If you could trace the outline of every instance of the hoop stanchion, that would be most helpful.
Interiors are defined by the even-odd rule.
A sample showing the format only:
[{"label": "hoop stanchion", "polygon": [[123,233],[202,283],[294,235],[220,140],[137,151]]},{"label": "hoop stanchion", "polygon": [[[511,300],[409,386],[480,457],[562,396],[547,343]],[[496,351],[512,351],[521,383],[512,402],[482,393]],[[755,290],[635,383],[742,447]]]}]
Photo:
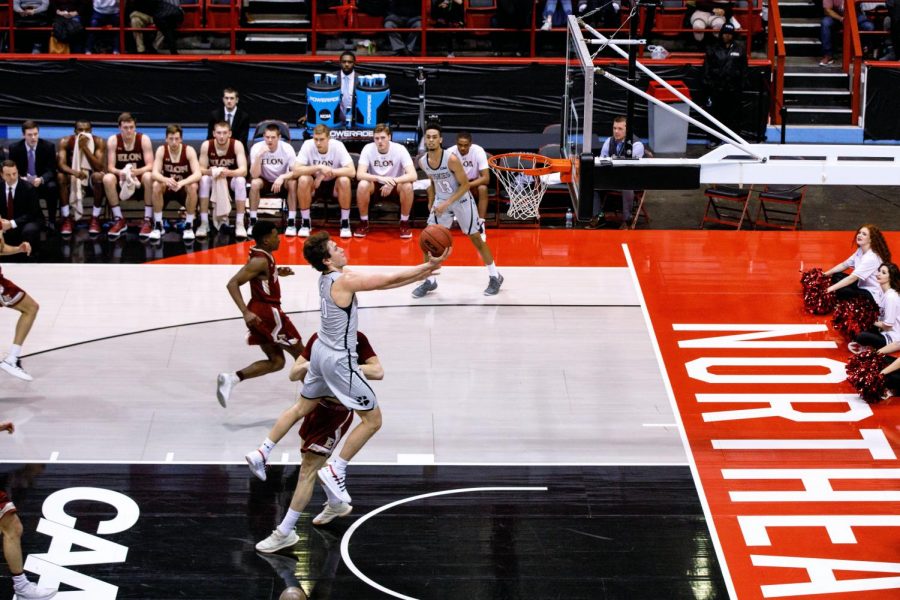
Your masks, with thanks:
[{"label": "hoop stanchion", "polygon": [[488,159],[490,168],[507,193],[510,202],[507,214],[512,219],[522,219],[539,218],[539,205],[547,189],[550,176],[555,173],[560,173],[560,182],[571,182],[572,165],[568,159],[556,159],[536,154],[524,153],[506,153],[493,156]]}]

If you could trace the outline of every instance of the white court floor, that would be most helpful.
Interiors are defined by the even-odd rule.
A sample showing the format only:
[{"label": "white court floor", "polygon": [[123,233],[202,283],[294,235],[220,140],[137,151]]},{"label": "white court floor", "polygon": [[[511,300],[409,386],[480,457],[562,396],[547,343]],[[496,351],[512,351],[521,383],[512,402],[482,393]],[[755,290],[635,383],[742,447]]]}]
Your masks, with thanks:
[{"label": "white court floor", "polygon": [[[546,463],[685,464],[686,457],[632,279],[627,268],[506,268],[502,294],[488,299],[480,293],[487,281],[482,267],[443,267],[437,294],[414,301],[409,288],[360,294],[360,329],[368,335],[386,368],[385,380],[373,383],[384,413],[384,426],[356,459],[355,463]],[[245,326],[224,287],[235,266],[44,264],[4,264],[4,273],[41,303],[41,312],[26,345],[23,363],[36,380],[28,384],[0,373],[0,418],[15,421],[18,433],[2,444],[0,461],[243,462],[243,455],[261,442],[277,415],[294,401],[300,386],[287,381],[287,370],[238,385],[226,410],[215,400],[215,378],[220,371],[236,370],[263,356],[258,349],[245,345]],[[318,327],[316,273],[307,267],[295,267],[296,277],[282,278],[284,307],[305,339]],[[5,353],[18,313],[0,309],[0,348]],[[299,451],[292,433],[273,454],[274,462],[298,462]]]}]

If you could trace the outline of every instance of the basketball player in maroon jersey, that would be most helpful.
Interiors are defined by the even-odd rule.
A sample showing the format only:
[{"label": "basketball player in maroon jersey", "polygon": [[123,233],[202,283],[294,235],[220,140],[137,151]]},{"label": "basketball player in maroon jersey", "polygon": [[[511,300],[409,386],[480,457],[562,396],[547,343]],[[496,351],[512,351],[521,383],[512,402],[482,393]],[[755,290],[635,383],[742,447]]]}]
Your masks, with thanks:
[{"label": "basketball player in maroon jersey", "polygon": [[[15,377],[27,381],[32,381],[33,377],[24,370],[19,359],[24,342],[37,316],[39,306],[33,298],[11,281],[5,278],[0,269],[0,307],[12,308],[20,313],[16,326],[13,343],[8,354],[0,363],[0,369]],[[2,228],[0,228],[0,256],[20,253],[31,254],[31,247],[28,242],[24,242],[17,246],[5,245],[3,239]],[[0,219],[0,225],[7,225],[7,221]]]},{"label": "basketball player in maroon jersey", "polygon": [[[249,329],[248,344],[260,346],[266,357],[234,373],[219,373],[217,381],[217,398],[222,407],[226,407],[233,387],[241,381],[281,370],[285,366],[284,350],[295,359],[301,354],[303,347],[301,337],[290,320],[281,308],[281,297],[279,277],[289,276],[295,274],[290,267],[277,267],[273,255],[280,245],[280,238],[273,222],[259,221],[251,234],[256,243],[250,250],[248,262],[230,280],[226,286],[233,300],[239,309]],[[250,283],[251,297],[249,304],[245,304],[239,286]]]},{"label": "basketball player in maroon jersey", "polygon": [[149,236],[150,241],[160,240],[163,232],[163,210],[169,202],[174,201],[186,207],[186,229],[192,229],[193,218],[197,208],[198,196],[198,185],[201,178],[200,167],[196,151],[191,147],[182,143],[183,131],[181,125],[171,124],[166,128],[166,143],[158,148],[155,155],[152,173],[153,180],[152,195],[154,227]]},{"label": "basketball player in maroon jersey", "polygon": [[[353,418],[353,412],[333,398],[319,398],[319,403],[304,419],[299,431],[302,457],[299,476],[289,508],[282,522],[270,537],[258,543],[255,548],[262,553],[271,553],[294,545],[300,540],[294,529],[301,513],[309,503],[314,490],[318,470],[325,466],[327,460],[349,429]],[[368,380],[383,380],[384,370],[367,337],[361,332],[357,332],[357,359],[360,369]],[[327,496],[323,511],[312,520],[313,525],[325,525],[338,518],[351,514],[352,506],[334,495],[327,486],[321,485]],[[290,374],[291,381],[302,380],[308,370],[311,351],[318,334],[310,337],[302,355],[297,358]],[[255,463],[248,461],[251,465],[251,471],[258,477],[265,480],[264,462],[261,471],[254,469]]]},{"label": "basketball player in maroon jersey", "polygon": [[122,214],[119,191],[125,179],[124,169],[131,163],[131,176],[140,183],[143,194],[145,211],[143,224],[139,235],[146,239],[152,231],[152,168],[154,159],[150,137],[136,131],[136,121],[130,113],[125,112],[119,115],[118,120],[119,133],[109,137],[107,141],[107,172],[102,178],[108,204],[112,211],[115,220],[107,234],[109,238],[115,240],[127,229],[127,223]]},{"label": "basketball player in maroon jersey", "polygon": [[[248,171],[246,152],[242,142],[233,138],[231,126],[225,121],[220,121],[213,127],[213,138],[205,141],[201,145],[199,158],[202,175],[199,188],[201,224],[196,233],[196,238],[205,238],[209,232],[208,215],[212,187],[216,185],[217,177],[226,179],[228,187],[232,192],[237,206],[236,233],[237,237],[247,237],[243,222],[247,198],[246,176]],[[217,168],[221,169],[216,176],[212,170]],[[185,235],[189,234],[185,229]]]},{"label": "basketball player in maroon jersey", "polygon": [[[103,189],[102,181],[106,165],[105,160],[106,144],[103,139],[92,134],[92,124],[86,120],[80,120],[75,123],[74,134],[60,138],[57,154],[57,180],[60,196],[60,211],[63,218],[60,234],[69,237],[74,231],[74,219],[70,212],[70,181],[73,176],[82,181],[89,179],[89,184],[92,188],[94,201],[92,217],[90,222],[89,233],[96,236],[101,231],[99,218],[102,205]],[[90,170],[81,168],[77,170],[72,168],[73,155],[76,144],[90,165]],[[93,139],[94,149],[90,150],[89,139]]]}]

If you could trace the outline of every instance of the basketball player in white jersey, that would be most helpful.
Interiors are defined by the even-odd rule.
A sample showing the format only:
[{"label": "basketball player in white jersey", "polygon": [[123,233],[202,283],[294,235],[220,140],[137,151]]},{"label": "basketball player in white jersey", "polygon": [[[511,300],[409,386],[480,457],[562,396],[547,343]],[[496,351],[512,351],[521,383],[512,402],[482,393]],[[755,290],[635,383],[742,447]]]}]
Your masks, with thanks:
[{"label": "basketball player in white jersey", "polygon": [[471,133],[464,131],[457,133],[457,143],[446,151],[456,155],[460,160],[469,182],[470,190],[477,197],[479,218],[479,230],[482,240],[486,240],[485,219],[489,196],[488,191],[489,175],[489,168],[486,151],[479,145],[473,143]]},{"label": "basketball player in white jersey", "polygon": [[[294,424],[314,410],[322,398],[332,397],[359,416],[361,421],[348,435],[338,456],[318,472],[319,479],[339,501],[348,504],[352,501],[346,490],[345,473],[347,464],[381,427],[381,413],[376,396],[358,365],[357,342],[358,311],[356,293],[364,291],[390,289],[406,285],[434,275],[450,252],[449,248],[439,257],[429,256],[427,261],[417,266],[386,274],[353,272],[346,268],[347,260],[344,249],[337,245],[324,230],[308,237],[304,243],[304,258],[320,273],[319,286],[321,322],[316,343],[312,348],[308,369],[299,399],[291,410],[284,411],[259,450],[245,456],[253,471],[256,466],[264,468],[264,459],[276,444]],[[288,544],[293,524],[284,524],[265,541],[268,548]]]},{"label": "basketball player in white jersey", "polygon": [[391,141],[391,128],[386,124],[377,124],[374,130],[373,142],[366,145],[361,152],[356,175],[358,182],[356,198],[360,216],[360,224],[354,233],[354,237],[365,237],[369,229],[368,211],[371,195],[379,193],[384,198],[397,194],[400,202],[400,237],[407,240],[413,236],[408,222],[413,202],[413,191],[412,184],[418,179],[414,163],[405,147]]},{"label": "basketball player in white jersey", "polygon": [[[469,190],[470,186],[469,180],[458,157],[443,149],[440,124],[428,123],[425,128],[424,140],[427,153],[420,158],[419,166],[431,179],[433,185],[428,188],[429,207],[431,211],[427,224],[438,224],[450,228],[455,217],[461,230],[469,239],[478,251],[488,270],[489,276],[489,283],[483,295],[497,295],[504,279],[497,269],[490,249],[479,233],[478,223],[479,219],[474,200]],[[420,298],[437,288],[437,281],[431,276],[412,291],[413,297]]]},{"label": "basketball player in white jersey", "polygon": [[312,139],[306,140],[297,155],[293,170],[298,180],[298,195],[301,217],[299,236],[308,238],[311,229],[310,218],[310,208],[314,194],[327,197],[336,195],[341,210],[340,229],[340,238],[351,238],[351,231],[349,221],[351,197],[351,180],[355,173],[352,158],[341,141],[331,139],[329,127],[319,123],[314,129]]},{"label": "basketball player in white jersey", "polygon": [[293,165],[296,158],[294,151],[290,144],[282,140],[279,128],[276,124],[272,123],[265,128],[263,140],[253,145],[250,152],[250,173],[251,177],[250,202],[250,226],[246,232],[252,237],[252,227],[256,222],[261,193],[272,193],[282,195],[286,192],[288,207],[288,221],[285,233],[286,237],[294,237],[298,234],[295,222],[296,216],[296,194],[297,182],[293,175]]},{"label": "basketball player in white jersey", "polygon": [[201,224],[196,233],[197,237],[202,239],[208,235],[209,227],[208,223],[210,199],[213,187],[220,180],[224,178],[233,195],[236,206],[236,238],[246,237],[246,230],[243,223],[247,199],[246,175],[248,171],[247,160],[244,144],[232,136],[232,130],[227,121],[218,121],[213,128],[213,138],[201,143],[199,161],[202,174],[199,189]]}]

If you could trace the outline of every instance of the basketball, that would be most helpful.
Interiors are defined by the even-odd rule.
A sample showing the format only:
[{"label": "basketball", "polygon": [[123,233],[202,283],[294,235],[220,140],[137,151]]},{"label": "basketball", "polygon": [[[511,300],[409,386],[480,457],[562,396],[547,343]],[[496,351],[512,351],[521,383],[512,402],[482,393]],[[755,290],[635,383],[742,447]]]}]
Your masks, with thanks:
[{"label": "basketball", "polygon": [[306,600],[307,598],[306,594],[299,588],[291,586],[287,588],[283,591],[279,597],[279,600]]},{"label": "basketball", "polygon": [[441,225],[433,224],[426,227],[420,235],[419,242],[421,249],[426,253],[436,257],[441,256],[447,248],[452,247],[452,235],[449,229]]}]

